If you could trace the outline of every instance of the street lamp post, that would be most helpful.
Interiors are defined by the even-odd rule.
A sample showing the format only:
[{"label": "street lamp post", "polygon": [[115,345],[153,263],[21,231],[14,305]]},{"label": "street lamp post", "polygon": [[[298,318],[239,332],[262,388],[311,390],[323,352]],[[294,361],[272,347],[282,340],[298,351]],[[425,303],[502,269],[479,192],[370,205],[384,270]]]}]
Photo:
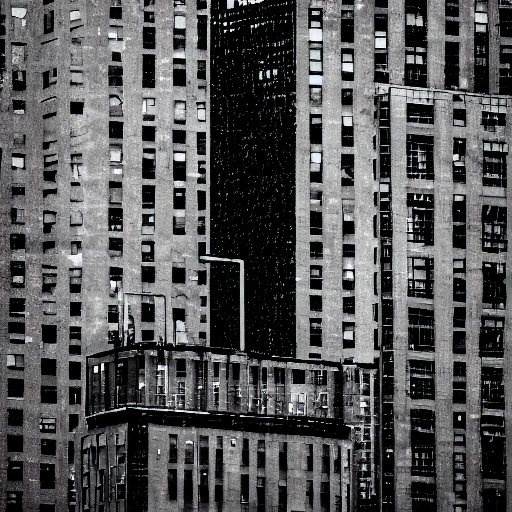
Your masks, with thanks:
[{"label": "street lamp post", "polygon": [[239,347],[240,351],[245,351],[245,277],[245,273],[244,260],[240,259],[222,258],[209,255],[204,255],[199,257],[199,261],[203,263],[209,263],[222,262],[235,263],[240,266],[240,292],[239,296],[240,318],[240,336]]}]

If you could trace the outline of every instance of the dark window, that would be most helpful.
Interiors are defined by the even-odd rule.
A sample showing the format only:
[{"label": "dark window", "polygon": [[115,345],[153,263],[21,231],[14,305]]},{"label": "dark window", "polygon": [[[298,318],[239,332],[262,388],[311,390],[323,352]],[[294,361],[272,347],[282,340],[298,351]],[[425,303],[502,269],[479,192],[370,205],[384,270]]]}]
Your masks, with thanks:
[{"label": "dark window", "polygon": [[7,409],[7,425],[12,426],[23,426],[23,410],[21,409]]},{"label": "dark window", "polygon": [[343,312],[349,314],[355,314],[355,297],[343,297]]},{"label": "dark window", "polygon": [[266,464],[266,463],[265,440],[258,440],[257,447],[257,468],[265,468]]},{"label": "dark window", "polygon": [[493,409],[504,409],[504,392],[503,369],[501,368],[487,367],[482,367],[481,384],[481,394],[482,404],[484,408]]},{"label": "dark window", "polygon": [[178,59],[174,58],[173,61],[173,86],[186,86],[186,63],[185,59]]},{"label": "dark window", "polygon": [[7,452],[23,452],[23,435],[7,435]]},{"label": "dark window", "polygon": [[155,281],[155,276],[156,270],[154,266],[141,266],[141,281],[147,283],[154,283]]},{"label": "dark window", "polygon": [[408,296],[412,297],[433,298],[434,288],[434,263],[433,258],[426,258],[408,257]]},{"label": "dark window", "polygon": [[482,300],[484,303],[483,307],[486,307],[496,309],[504,309],[506,302],[506,287],[505,283],[506,271],[506,263],[495,263],[483,262],[483,296]]},{"label": "dark window", "polygon": [[184,470],[183,489],[183,497],[184,503],[193,503],[193,470]]},{"label": "dark window", "polygon": [[484,141],[483,162],[483,185],[493,187],[507,187],[507,162],[508,144],[500,143],[496,142]]},{"label": "dark window", "polygon": [[241,465],[244,466],[249,466],[250,457],[249,446],[249,439],[243,437],[242,442],[242,450]]},{"label": "dark window", "polygon": [[43,343],[57,343],[57,326],[55,325],[47,325],[43,324],[42,326],[41,324],[42,339]]},{"label": "dark window", "polygon": [[55,464],[46,464],[40,463],[40,489],[55,489]]},{"label": "dark window", "polygon": [[322,318],[316,318],[314,319],[310,319],[310,346],[321,347],[322,345]]},{"label": "dark window", "polygon": [[341,42],[354,43],[354,10],[341,10],[341,21],[340,36]]},{"label": "dark window", "polygon": [[453,301],[464,302],[466,301],[466,268],[465,259],[453,259]]},{"label": "dark window", "polygon": [[322,289],[322,267],[317,265],[314,265],[310,266],[310,287],[311,289],[320,290]]},{"label": "dark window", "polygon": [[7,398],[24,398],[24,380],[22,379],[9,378],[7,381],[8,385],[7,394]]},{"label": "dark window", "polygon": [[123,67],[118,65],[108,65],[108,80],[109,86],[123,86]]},{"label": "dark window", "polygon": [[198,39],[197,46],[198,49],[207,50],[207,16],[203,15],[197,15],[197,35]]},{"label": "dark window", "polygon": [[452,212],[453,224],[453,248],[466,248],[466,195],[454,195],[453,198]]},{"label": "dark window", "polygon": [[156,47],[156,31],[155,27],[143,27],[143,48],[146,49],[155,49]]},{"label": "dark window", "polygon": [[498,317],[482,316],[481,321],[479,345],[480,343],[480,357],[504,357],[504,345],[503,341],[504,337],[504,324],[505,322],[504,317]]},{"label": "dark window", "polygon": [[204,191],[197,191],[197,207],[199,211],[206,210],[206,192]]},{"label": "dark window", "polygon": [[204,132],[198,132],[197,135],[197,154],[200,155],[206,155],[206,133]]},{"label": "dark window", "polygon": [[435,399],[435,364],[433,361],[429,361],[409,360],[410,386],[410,397],[413,399]]},{"label": "dark window", "polygon": [[109,255],[112,257],[118,256],[122,256],[123,254],[123,239],[121,238],[109,238]]},{"label": "dark window", "polygon": [[186,273],[186,269],[184,268],[174,267],[173,265],[172,270],[172,282],[175,283],[185,283]]},{"label": "dark window", "polygon": [[322,212],[320,211],[310,211],[310,234],[313,235],[321,235],[322,233]]},{"label": "dark window", "polygon": [[23,481],[23,461],[8,461],[7,470],[7,481]]},{"label": "dark window", "polygon": [[354,186],[354,154],[341,154],[341,186]]},{"label": "dark window", "polygon": [[81,316],[82,312],[81,313],[82,307],[82,303],[80,302],[70,302],[70,306],[69,310],[70,312],[70,316]]},{"label": "dark window", "polygon": [[41,439],[41,453],[42,455],[55,456],[56,454],[56,440],[54,439]]},{"label": "dark window", "polygon": [[408,335],[409,341],[409,347],[411,350],[424,351],[430,352],[434,350],[434,311],[425,309],[414,308],[410,308],[408,313],[409,319]]},{"label": "dark window", "polygon": [[143,148],[142,161],[142,179],[155,179],[156,161],[156,150],[153,148]]},{"label": "dark window", "polygon": [[313,114],[315,115],[310,115],[310,144],[322,144],[322,116],[318,114]]},{"label": "dark window", "polygon": [[408,122],[424,124],[434,124],[434,104],[414,103],[407,103],[407,120]]},{"label": "dark window", "polygon": [[206,80],[206,61],[204,60],[198,60],[197,63],[197,79],[200,80]]},{"label": "dark window", "polygon": [[416,476],[435,476],[435,415],[434,411],[423,409],[411,409],[410,413],[411,419],[411,450],[412,458],[411,475]]},{"label": "dark window", "polygon": [[315,259],[319,259],[323,258],[323,243],[321,242],[310,242],[310,258]]},{"label": "dark window", "polygon": [[322,296],[320,295],[311,295],[310,298],[310,311],[317,312],[321,312],[322,310]]},{"label": "dark window", "polygon": [[293,371],[292,369],[292,384],[305,384],[306,382],[305,370],[294,369]]},{"label": "dark window", "polygon": [[169,499],[172,500],[177,500],[177,469],[168,469],[168,491]]},{"label": "dark window", "polygon": [[407,177],[413,179],[421,179],[434,180],[434,168],[433,149],[434,141],[432,136],[416,135],[407,135]]},{"label": "dark window", "polygon": [[407,198],[408,215],[407,218],[407,231],[408,241],[418,243],[423,243],[426,245],[433,245],[434,241],[434,196],[431,194],[414,194],[408,193]]},{"label": "dark window", "polygon": [[57,359],[43,358],[41,360],[41,375],[45,375],[56,376],[57,374]]},{"label": "dark window", "polygon": [[142,54],[142,87],[147,88],[155,88],[156,61],[156,56],[151,54]]},{"label": "dark window", "polygon": [[466,126],[466,109],[457,108],[453,108],[453,126],[458,126],[462,127]]},{"label": "dark window", "polygon": [[109,208],[108,213],[108,220],[109,226],[108,224],[109,231],[123,231],[123,208]]},{"label": "dark window", "polygon": [[57,402],[57,386],[41,386],[41,403],[52,404],[56,404]]},{"label": "dark window", "polygon": [[[455,36],[459,36],[459,22],[455,20],[446,20],[445,27],[445,34],[448,35]],[[458,48],[458,43],[451,43],[457,45]]]},{"label": "dark window", "polygon": [[54,31],[54,11],[52,10],[44,13],[44,34],[46,34],[50,33]]},{"label": "dark window", "polygon": [[507,249],[507,207],[503,207],[484,205],[482,208],[482,250],[485,252],[505,252]]},{"label": "dark window", "polygon": [[445,16],[450,17],[459,17],[459,0],[445,0]]},{"label": "dark window", "polygon": [[149,185],[142,185],[142,208],[146,209],[151,208],[149,209],[155,208],[155,186]]}]

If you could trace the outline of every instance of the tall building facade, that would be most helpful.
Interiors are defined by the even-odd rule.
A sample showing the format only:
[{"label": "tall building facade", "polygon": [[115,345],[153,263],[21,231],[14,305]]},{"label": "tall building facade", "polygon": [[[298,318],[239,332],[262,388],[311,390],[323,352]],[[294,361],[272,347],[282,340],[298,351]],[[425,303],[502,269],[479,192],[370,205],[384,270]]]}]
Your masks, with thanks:
[{"label": "tall building facade", "polygon": [[206,266],[198,262],[198,254],[206,252],[208,207],[208,7],[206,2],[120,1],[99,2],[50,0],[36,1],[3,1],[1,5],[0,178],[2,227],[0,237],[0,325],[2,370],[0,408],[0,510],[58,511],[75,509],[73,454],[74,432],[84,412],[84,356],[119,345],[155,341],[166,343],[204,345],[208,344],[208,300]]},{"label": "tall building facade", "polygon": [[247,348],[256,353],[344,363],[344,411],[355,429],[355,508],[391,510],[490,511],[512,509],[510,476],[504,456],[510,437],[506,297],[510,282],[507,271],[507,176],[511,82],[512,5],[508,0],[463,2],[455,0],[312,0],[308,2],[245,0],[206,1],[114,0],[110,2],[4,1],[0,7],[0,210],[4,219],[0,237],[0,354],[4,372],[1,381],[0,509],[49,511],[75,508],[74,432],[84,412],[85,356],[117,347],[150,343],[238,348],[239,341],[237,300],[241,280],[232,264],[202,264],[200,255],[242,259],[246,262]]},{"label": "tall building facade", "polygon": [[[479,1],[376,0],[367,3],[346,0],[298,2],[292,8],[283,2],[219,2],[212,5],[212,63],[218,52],[241,77],[229,86],[234,93],[225,97],[226,76],[212,72],[212,107],[223,106],[218,134],[234,134],[219,158],[212,161],[212,189],[236,195],[240,203],[230,236],[225,237],[217,195],[212,193],[211,248],[253,261],[263,276],[278,271],[280,283],[288,274],[279,271],[279,264],[295,267],[295,285],[289,280],[287,289],[294,297],[295,344],[289,354],[304,358],[341,359],[361,367],[380,359],[381,434],[378,440],[380,472],[379,492],[382,510],[504,510],[511,507],[505,456],[508,436],[506,351],[507,233],[507,169],[509,140],[511,3]],[[295,154],[295,174],[283,195],[281,181],[290,178],[280,159],[287,155],[288,146],[279,151],[283,133],[260,147],[259,157],[273,169],[274,195],[264,187],[240,187],[240,180],[251,184],[261,165],[257,157],[238,167],[249,147],[235,132],[240,121],[256,132],[267,122],[265,133],[273,133],[271,109],[252,113],[239,98],[274,87],[277,94],[267,93],[274,102],[291,71],[284,64],[285,33],[295,41],[295,85],[294,126],[288,128]],[[261,351],[275,350],[261,338],[263,328],[270,332],[283,316],[264,301],[267,293],[277,295],[274,288],[262,286],[247,292],[264,316],[256,315],[248,325],[247,344]],[[282,257],[278,265],[256,240],[267,234],[255,233],[262,218],[272,219],[271,206],[279,201],[284,210],[283,220],[294,240],[269,236]],[[271,45],[269,60],[248,66],[242,56],[258,39]],[[283,24],[295,17],[295,30],[269,36],[267,18]],[[216,322],[218,294],[224,284],[213,275],[212,323]],[[233,63],[229,40],[237,42],[240,59]],[[295,231],[286,216],[295,213]]]}]

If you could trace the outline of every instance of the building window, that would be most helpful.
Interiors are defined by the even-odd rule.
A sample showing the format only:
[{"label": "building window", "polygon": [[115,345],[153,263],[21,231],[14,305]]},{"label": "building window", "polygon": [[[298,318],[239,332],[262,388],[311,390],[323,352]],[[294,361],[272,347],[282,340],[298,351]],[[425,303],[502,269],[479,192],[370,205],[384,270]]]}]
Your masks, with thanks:
[{"label": "building window", "polygon": [[466,147],[466,139],[454,138],[453,141],[453,165],[452,163],[453,179],[454,183],[466,183],[466,169],[465,165]]},{"label": "building window", "polygon": [[206,155],[206,144],[207,146],[206,132],[197,132],[197,154],[200,155]]},{"label": "building window", "polygon": [[504,327],[505,321],[504,317],[498,317],[482,316],[481,319],[479,344],[480,346],[480,357],[497,357],[502,358],[504,355],[504,345],[503,341],[504,337]]},{"label": "building window", "polygon": [[142,88],[154,88],[156,79],[155,80],[156,70],[156,56],[152,54],[142,54]]},{"label": "building window", "polygon": [[464,302],[466,301],[466,263],[465,259],[453,259],[453,301]]},{"label": "building window", "polygon": [[407,122],[423,124],[434,124],[434,105],[425,103],[407,103]]},{"label": "building window", "polygon": [[323,257],[323,243],[321,242],[310,242],[310,258],[313,259],[322,259]]},{"label": "building window", "polygon": [[197,48],[203,50],[207,50],[207,28],[208,24],[206,15],[197,15]]},{"label": "building window", "polygon": [[407,225],[408,241],[418,243],[423,243],[426,245],[434,245],[434,196],[431,194],[413,194],[409,193],[407,196],[407,202],[408,212]]},{"label": "building window", "polygon": [[433,149],[434,141],[433,136],[419,135],[413,135],[409,134],[407,137],[407,177],[411,179],[421,179],[434,180],[434,168]]},{"label": "building window", "polygon": [[457,108],[453,108],[453,126],[457,126],[464,127],[466,126],[466,109]]},{"label": "building window", "polygon": [[504,409],[504,392],[503,369],[501,368],[488,367],[482,366],[481,383],[481,399],[483,408],[500,410]]},{"label": "building window", "polygon": [[355,322],[342,322],[343,332],[343,348],[355,348]]},{"label": "building window", "polygon": [[7,368],[11,370],[24,370],[25,365],[24,364],[24,355],[22,354],[7,354]]},{"label": "building window", "polygon": [[266,464],[265,440],[258,440],[257,447],[257,468],[265,468]]},{"label": "building window", "polygon": [[435,400],[435,364],[433,361],[429,361],[409,360],[410,384],[410,396],[414,399],[428,399]]},{"label": "building window", "polygon": [[436,489],[436,484],[420,482],[411,482],[411,488],[412,510],[416,510],[424,512],[433,512],[437,510]]},{"label": "building window", "polygon": [[322,318],[316,318],[314,319],[312,318],[309,320],[310,324],[310,346],[321,347],[322,345]]},{"label": "building window", "polygon": [[155,27],[150,27],[144,26],[143,29],[143,48],[146,49],[155,49],[156,47],[156,31]]},{"label": "building window", "polygon": [[483,185],[493,187],[502,187],[506,188],[507,184],[507,164],[508,144],[504,143],[484,141],[483,154]]},{"label": "building window", "polygon": [[505,309],[506,299],[506,286],[505,282],[506,272],[506,263],[500,263],[484,262],[482,271],[483,273],[483,296],[482,300],[484,308],[501,309]]},{"label": "building window", "polygon": [[318,114],[311,114],[310,117],[310,144],[322,144],[322,115]]},{"label": "building window", "polygon": [[350,43],[354,42],[354,10],[341,10],[341,25],[340,30],[341,42]]},{"label": "building window", "polygon": [[168,490],[169,500],[177,500],[177,469],[168,469]]},{"label": "building window", "polygon": [[342,95],[341,99],[342,107],[342,146],[353,147],[354,143],[353,111],[353,89],[342,89]]},{"label": "building window", "polygon": [[341,154],[341,186],[354,186],[354,154]]},{"label": "building window", "polygon": [[54,456],[56,455],[56,440],[54,439],[41,439],[41,455]]},{"label": "building window", "polygon": [[354,81],[354,51],[350,49],[342,49],[342,66],[341,70],[342,74],[342,80],[347,81]]},{"label": "building window", "polygon": [[408,296],[412,297],[429,298],[433,298],[434,290],[434,263],[433,258],[424,258],[408,257]]},{"label": "building window", "polygon": [[411,446],[412,460],[411,475],[416,476],[435,476],[435,412],[427,409],[411,409],[410,413],[411,423]]},{"label": "building window", "polygon": [[7,481],[23,481],[23,461],[8,461],[7,470]]},{"label": "building window", "polygon": [[55,489],[55,465],[51,464],[41,463],[40,466],[40,489]]},{"label": "building window", "polygon": [[427,87],[427,46],[406,46],[405,53],[406,58],[405,63],[405,85],[417,87]]},{"label": "building window", "polygon": [[310,152],[310,179],[311,183],[322,183],[322,152]]},{"label": "building window", "polygon": [[186,86],[186,63],[185,59],[173,58],[173,86]]},{"label": "building window", "polygon": [[430,352],[434,350],[434,342],[435,338],[434,333],[434,311],[425,309],[414,308],[410,308],[408,313],[409,319],[408,335],[409,341],[409,350],[424,351]]},{"label": "building window", "polygon": [[466,248],[466,195],[454,195],[453,198],[452,210],[453,226],[453,248]]},{"label": "building window", "polygon": [[461,404],[465,404],[466,402],[466,382],[464,381],[454,381],[453,384],[453,403]]},{"label": "building window", "polygon": [[319,290],[323,289],[322,288],[322,267],[317,265],[313,265],[311,266],[310,267],[310,289]]},{"label": "building window", "polygon": [[41,386],[41,403],[50,404],[56,404],[57,402],[57,387],[55,386]]},{"label": "building window", "polygon": [[150,235],[154,234],[155,230],[155,214],[142,214],[141,234],[146,235]]},{"label": "building window", "polygon": [[197,63],[197,79],[200,80],[206,80],[206,61],[204,60],[198,60]]},{"label": "building window", "polygon": [[[445,44],[445,89],[458,89],[459,87],[459,43],[446,41]],[[453,32],[453,35],[458,35],[459,29],[459,25],[458,21],[446,20],[446,32]]]},{"label": "building window", "polygon": [[507,233],[507,208],[504,207],[484,205],[482,208],[482,250],[485,252],[497,253],[498,252],[505,252],[507,249]]}]

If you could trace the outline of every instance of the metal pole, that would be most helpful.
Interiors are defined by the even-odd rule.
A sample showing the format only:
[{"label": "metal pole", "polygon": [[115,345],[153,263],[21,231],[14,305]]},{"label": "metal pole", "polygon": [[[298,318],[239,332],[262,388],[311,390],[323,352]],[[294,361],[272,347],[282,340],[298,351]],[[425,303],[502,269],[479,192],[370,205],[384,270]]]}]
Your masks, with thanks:
[{"label": "metal pole", "polygon": [[223,258],[207,255],[200,256],[199,261],[207,263],[218,262],[229,262],[238,264],[240,269],[240,288],[239,292],[240,324],[240,330],[239,347],[240,351],[245,351],[245,269],[244,260],[240,259]]}]

